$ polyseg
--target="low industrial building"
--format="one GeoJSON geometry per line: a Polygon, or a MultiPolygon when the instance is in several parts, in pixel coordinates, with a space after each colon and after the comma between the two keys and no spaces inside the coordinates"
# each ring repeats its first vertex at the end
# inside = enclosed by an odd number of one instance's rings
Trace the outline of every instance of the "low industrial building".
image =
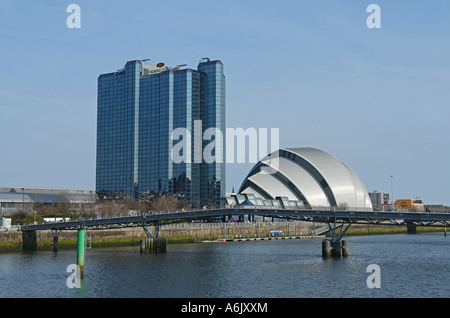
{"type": "Polygon", "coordinates": [[[421,198],[416,198],[415,200],[411,199],[397,199],[396,202],[396,207],[398,211],[409,211],[413,212],[413,211],[417,212],[421,212],[425,211],[425,207],[423,203],[421,198]]]}
{"type": "Polygon", "coordinates": [[[45,205],[52,205],[65,204],[69,205],[70,209],[77,210],[84,204],[96,203],[96,197],[95,190],[81,189],[42,188],[20,187],[12,187],[2,186],[0,189],[0,216],[7,216],[15,212],[22,211],[28,213],[32,213],[35,209],[45,205]]]}

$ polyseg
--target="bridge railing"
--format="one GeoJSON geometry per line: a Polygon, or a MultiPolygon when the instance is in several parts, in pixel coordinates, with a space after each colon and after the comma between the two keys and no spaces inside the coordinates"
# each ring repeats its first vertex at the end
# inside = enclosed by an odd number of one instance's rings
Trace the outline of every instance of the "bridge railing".
{"type": "Polygon", "coordinates": [[[222,226],[231,227],[238,227],[257,226],[258,224],[264,226],[270,226],[272,225],[277,226],[300,225],[315,225],[318,223],[306,221],[290,220],[292,221],[280,221],[266,222],[268,221],[262,222],[199,222],[191,223],[193,222],[177,223],[170,223],[165,225],[165,227],[174,228],[185,228],[218,227],[224,227],[222,226]]]}

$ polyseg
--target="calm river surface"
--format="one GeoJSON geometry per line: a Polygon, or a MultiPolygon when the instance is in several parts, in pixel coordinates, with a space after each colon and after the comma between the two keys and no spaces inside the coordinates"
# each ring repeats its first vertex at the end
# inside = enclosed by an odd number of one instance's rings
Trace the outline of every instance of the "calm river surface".
{"type": "Polygon", "coordinates": [[[68,288],[67,280],[71,272],[67,272],[68,265],[76,262],[76,250],[61,250],[57,252],[27,252],[0,254],[0,298],[56,297],[71,298],[114,298],[118,297],[161,298],[312,298],[342,297],[361,298],[411,298],[433,298],[450,297],[450,285],[446,279],[450,273],[450,237],[445,238],[442,232],[431,234],[361,236],[347,237],[350,255],[346,258],[326,259],[321,258],[321,239],[306,239],[169,245],[165,254],[151,255],[140,255],[139,247],[92,249],[87,249],[85,275],[80,288],[68,288]],[[368,288],[367,281],[372,272],[367,272],[367,267],[374,263],[380,267],[380,288],[368,288]]]}

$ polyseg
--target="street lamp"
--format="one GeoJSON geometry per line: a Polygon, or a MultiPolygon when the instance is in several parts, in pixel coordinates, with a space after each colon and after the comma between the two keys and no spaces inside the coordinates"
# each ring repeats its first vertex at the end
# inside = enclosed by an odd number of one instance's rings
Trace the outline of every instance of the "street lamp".
{"type": "Polygon", "coordinates": [[[391,197],[392,203],[391,201],[392,205],[392,211],[394,211],[394,207],[395,203],[394,198],[394,194],[393,179],[393,175],[390,175],[391,181],[391,197]]]}

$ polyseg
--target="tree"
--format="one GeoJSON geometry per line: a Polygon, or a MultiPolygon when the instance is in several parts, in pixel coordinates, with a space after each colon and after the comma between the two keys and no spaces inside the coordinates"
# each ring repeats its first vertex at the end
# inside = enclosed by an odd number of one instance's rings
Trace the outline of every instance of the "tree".
{"type": "Polygon", "coordinates": [[[98,212],[99,216],[104,217],[113,217],[126,215],[128,214],[128,210],[127,206],[123,203],[121,203],[110,201],[103,201],[95,207],[96,212],[98,212]]]}
{"type": "Polygon", "coordinates": [[[152,203],[151,207],[152,211],[161,212],[174,211],[184,209],[186,209],[188,205],[187,204],[185,200],[181,200],[175,195],[171,195],[167,194],[162,196],[161,196],[152,203]]]}

